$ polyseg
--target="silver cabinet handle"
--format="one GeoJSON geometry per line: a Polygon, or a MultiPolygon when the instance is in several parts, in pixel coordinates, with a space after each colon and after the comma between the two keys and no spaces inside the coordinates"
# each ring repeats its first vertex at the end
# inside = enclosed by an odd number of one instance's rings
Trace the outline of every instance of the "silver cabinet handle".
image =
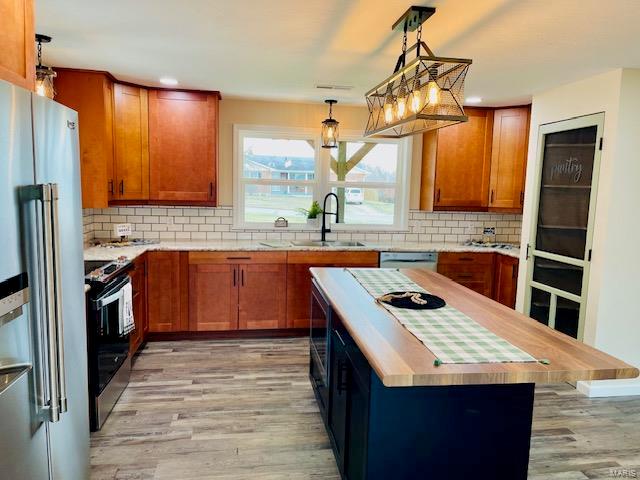
{"type": "Polygon", "coordinates": [[[52,203],[52,190],[50,184],[40,185],[41,191],[43,226],[43,238],[45,267],[44,271],[46,296],[44,300],[46,315],[47,349],[49,408],[49,421],[58,422],[60,418],[59,385],[58,359],[57,346],[56,309],[55,264],[53,246],[52,203]]]}
{"type": "Polygon", "coordinates": [[[54,257],[55,304],[55,322],[57,346],[58,366],[58,388],[60,413],[67,412],[66,380],[65,375],[64,342],[63,319],[62,296],[62,284],[61,271],[62,269],[60,236],[59,227],[59,211],[58,204],[59,196],[57,184],[51,184],[52,204],[52,213],[53,235],[52,241],[54,257]]]}

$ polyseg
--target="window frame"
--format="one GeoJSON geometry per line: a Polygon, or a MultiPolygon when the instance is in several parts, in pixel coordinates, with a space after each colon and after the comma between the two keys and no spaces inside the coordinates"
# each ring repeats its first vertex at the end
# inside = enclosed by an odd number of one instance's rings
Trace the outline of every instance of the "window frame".
{"type": "Polygon", "coordinates": [[[303,231],[318,231],[317,227],[310,226],[305,223],[292,223],[287,227],[275,227],[273,223],[253,222],[246,222],[244,218],[244,201],[245,185],[250,184],[301,186],[311,187],[313,192],[312,198],[320,203],[335,184],[344,184],[345,188],[395,188],[394,224],[349,224],[332,222],[331,227],[334,232],[363,231],[406,231],[408,227],[409,183],[409,176],[412,158],[412,136],[399,139],[379,138],[368,139],[362,137],[362,133],[354,130],[341,130],[340,141],[355,142],[391,143],[398,145],[398,157],[395,183],[381,182],[342,182],[330,180],[330,151],[320,147],[321,141],[320,129],[293,127],[281,127],[240,124],[234,124],[233,129],[233,229],[240,230],[303,231]],[[246,137],[253,138],[271,138],[293,140],[312,140],[314,144],[315,159],[314,180],[284,180],[244,178],[243,173],[244,163],[242,143],[246,137]]]}

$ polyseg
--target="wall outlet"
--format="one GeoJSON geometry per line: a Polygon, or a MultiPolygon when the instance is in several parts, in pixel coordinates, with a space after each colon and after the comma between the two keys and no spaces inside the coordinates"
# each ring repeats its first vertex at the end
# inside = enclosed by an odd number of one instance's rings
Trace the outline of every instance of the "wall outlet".
{"type": "Polygon", "coordinates": [[[132,233],[132,228],[131,223],[123,223],[121,224],[115,224],[114,227],[114,236],[119,237],[130,236],[132,233]]]}
{"type": "Polygon", "coordinates": [[[484,227],[483,231],[483,235],[496,235],[496,227],[494,226],[490,227],[484,227]]]}

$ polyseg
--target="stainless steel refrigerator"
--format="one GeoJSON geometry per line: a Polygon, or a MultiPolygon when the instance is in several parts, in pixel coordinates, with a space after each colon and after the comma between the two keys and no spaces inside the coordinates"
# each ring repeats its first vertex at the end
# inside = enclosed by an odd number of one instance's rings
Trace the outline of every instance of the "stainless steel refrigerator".
{"type": "Polygon", "coordinates": [[[0,478],[37,480],[49,478],[69,480],[89,478],[89,447],[87,364],[82,241],[82,222],[77,113],[53,101],[0,81],[0,478]]]}

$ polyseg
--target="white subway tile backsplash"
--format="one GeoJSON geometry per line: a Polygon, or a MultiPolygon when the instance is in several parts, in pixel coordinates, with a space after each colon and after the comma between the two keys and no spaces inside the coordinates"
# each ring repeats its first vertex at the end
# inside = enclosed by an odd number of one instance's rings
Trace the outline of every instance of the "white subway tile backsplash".
{"type": "MultiPolygon", "coordinates": [[[[233,228],[233,210],[229,207],[210,208],[206,207],[174,207],[135,206],[103,209],[83,209],[83,235],[86,242],[96,239],[108,239],[113,237],[113,224],[118,223],[131,223],[133,228],[133,237],[167,240],[269,240],[280,241],[320,239],[319,229],[314,231],[301,231],[296,229],[281,231],[233,228]]],[[[373,231],[334,232],[327,235],[328,239],[345,241],[394,242],[453,242],[458,243],[482,236],[484,226],[496,227],[496,241],[515,243],[520,242],[521,216],[512,214],[451,212],[423,212],[414,210],[409,212],[408,230],[400,232],[373,231]]]]}

